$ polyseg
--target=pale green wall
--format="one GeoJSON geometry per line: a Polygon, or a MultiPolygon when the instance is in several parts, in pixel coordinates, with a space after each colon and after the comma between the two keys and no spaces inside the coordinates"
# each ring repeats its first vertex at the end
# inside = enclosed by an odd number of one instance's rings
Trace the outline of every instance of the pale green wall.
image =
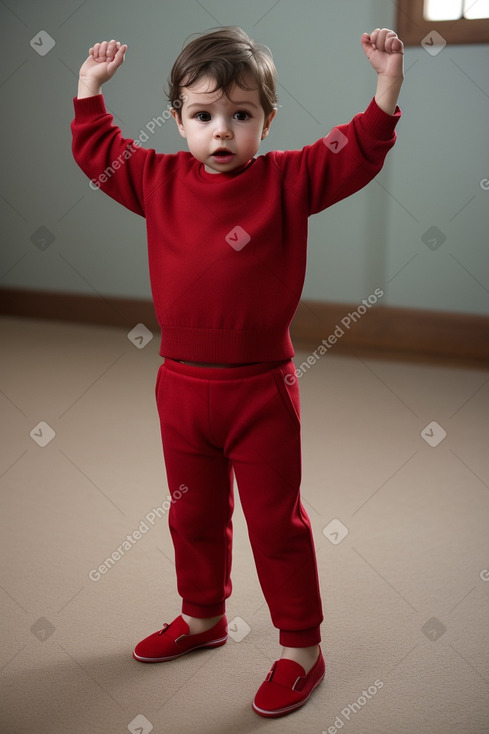
{"type": "MultiPolygon", "coordinates": [[[[106,104],[127,136],[136,137],[148,121],[166,108],[163,90],[171,65],[187,36],[216,25],[239,24],[256,40],[271,46],[279,72],[281,108],[261,151],[302,147],[326,134],[334,124],[345,122],[367,106],[375,90],[375,76],[360,47],[360,34],[377,26],[395,26],[394,5],[390,0],[302,0],[246,0],[180,0],[176,2],[113,0],[22,2],[0,4],[2,68],[0,79],[2,98],[3,172],[0,205],[3,226],[0,286],[105,294],[144,298],[150,295],[145,246],[145,222],[99,192],[94,192],[72,159],[70,130],[78,69],[94,41],[113,37],[129,44],[126,63],[105,89],[106,104]],[[55,47],[42,58],[28,44],[43,29],[55,39],[55,47]],[[38,249],[29,238],[41,226],[47,227],[56,238],[45,251],[38,249]]],[[[489,178],[488,132],[489,86],[487,79],[489,46],[448,46],[434,58],[421,47],[406,49],[406,79],[401,99],[404,116],[398,126],[399,139],[378,179],[357,195],[310,219],[309,265],[303,297],[316,300],[358,302],[379,286],[386,291],[383,304],[474,313],[489,313],[488,195],[479,182],[489,178]],[[448,239],[434,252],[420,240],[430,226],[437,226],[448,239]]],[[[175,153],[184,143],[170,119],[146,145],[175,153]]]]}

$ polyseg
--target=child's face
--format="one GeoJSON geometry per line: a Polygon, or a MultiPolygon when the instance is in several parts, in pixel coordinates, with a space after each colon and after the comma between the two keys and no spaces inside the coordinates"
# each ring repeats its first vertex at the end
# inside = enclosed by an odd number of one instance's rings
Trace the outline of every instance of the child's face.
{"type": "Polygon", "coordinates": [[[182,90],[186,98],[181,109],[181,121],[173,108],[171,111],[182,136],[186,138],[189,150],[196,159],[203,163],[208,173],[216,173],[229,172],[246,164],[258,151],[260,143],[268,134],[270,125],[276,113],[275,109],[266,120],[260,101],[258,89],[245,90],[235,84],[229,92],[229,98],[220,91],[208,92],[216,85],[212,79],[204,78],[191,87],[187,87],[182,90]],[[218,149],[226,149],[230,154],[220,156],[215,154],[218,149]]]}

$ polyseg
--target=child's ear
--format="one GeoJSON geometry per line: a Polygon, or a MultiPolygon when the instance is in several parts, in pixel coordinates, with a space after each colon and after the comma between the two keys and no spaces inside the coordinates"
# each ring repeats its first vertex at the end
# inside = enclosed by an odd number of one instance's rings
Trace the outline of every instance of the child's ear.
{"type": "Polygon", "coordinates": [[[264,125],[262,132],[261,139],[262,140],[266,137],[268,136],[271,124],[276,115],[277,111],[275,108],[266,119],[264,125]]]}
{"type": "Polygon", "coordinates": [[[185,138],[186,138],[186,135],[184,127],[181,119],[181,115],[180,110],[176,110],[175,108],[171,107],[170,110],[171,114],[175,121],[179,130],[181,136],[185,138]]]}

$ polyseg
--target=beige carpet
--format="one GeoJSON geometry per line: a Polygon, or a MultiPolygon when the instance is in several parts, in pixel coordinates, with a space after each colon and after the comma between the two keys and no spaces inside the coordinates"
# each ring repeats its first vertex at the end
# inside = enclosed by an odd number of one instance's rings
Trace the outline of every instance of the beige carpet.
{"type": "MultiPolygon", "coordinates": [[[[279,721],[261,719],[251,710],[251,699],[279,651],[277,631],[272,627],[258,584],[239,501],[235,513],[233,592],[227,611],[233,637],[216,651],[201,651],[167,664],[143,665],[131,659],[133,644],[180,613],[165,504],[167,492],[153,389],[159,359],[157,337],[147,344],[137,330],[134,345],[121,330],[11,319],[1,320],[0,410],[2,414],[0,476],[2,567],[0,585],[2,640],[0,658],[2,677],[1,731],[16,734],[102,734],[158,732],[212,734],[255,732],[354,734],[482,734],[489,731],[489,555],[488,532],[489,490],[489,373],[482,370],[341,357],[331,350],[301,376],[304,472],[303,499],[314,526],[324,602],[323,646],[328,677],[303,709],[279,721]],[[105,562],[121,546],[123,551],[112,565],[105,562]]],[[[303,362],[308,353],[299,352],[295,364],[303,362]]]]}

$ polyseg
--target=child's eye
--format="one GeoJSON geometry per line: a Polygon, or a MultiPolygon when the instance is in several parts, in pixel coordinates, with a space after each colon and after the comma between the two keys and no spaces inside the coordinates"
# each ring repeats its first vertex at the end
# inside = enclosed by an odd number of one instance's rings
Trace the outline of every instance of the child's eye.
{"type": "Polygon", "coordinates": [[[195,115],[196,119],[200,121],[205,122],[210,121],[211,117],[209,112],[200,112],[195,115]]]}
{"type": "Polygon", "coordinates": [[[250,119],[251,115],[246,111],[239,111],[235,113],[235,117],[240,121],[244,121],[248,119],[250,119]]]}

